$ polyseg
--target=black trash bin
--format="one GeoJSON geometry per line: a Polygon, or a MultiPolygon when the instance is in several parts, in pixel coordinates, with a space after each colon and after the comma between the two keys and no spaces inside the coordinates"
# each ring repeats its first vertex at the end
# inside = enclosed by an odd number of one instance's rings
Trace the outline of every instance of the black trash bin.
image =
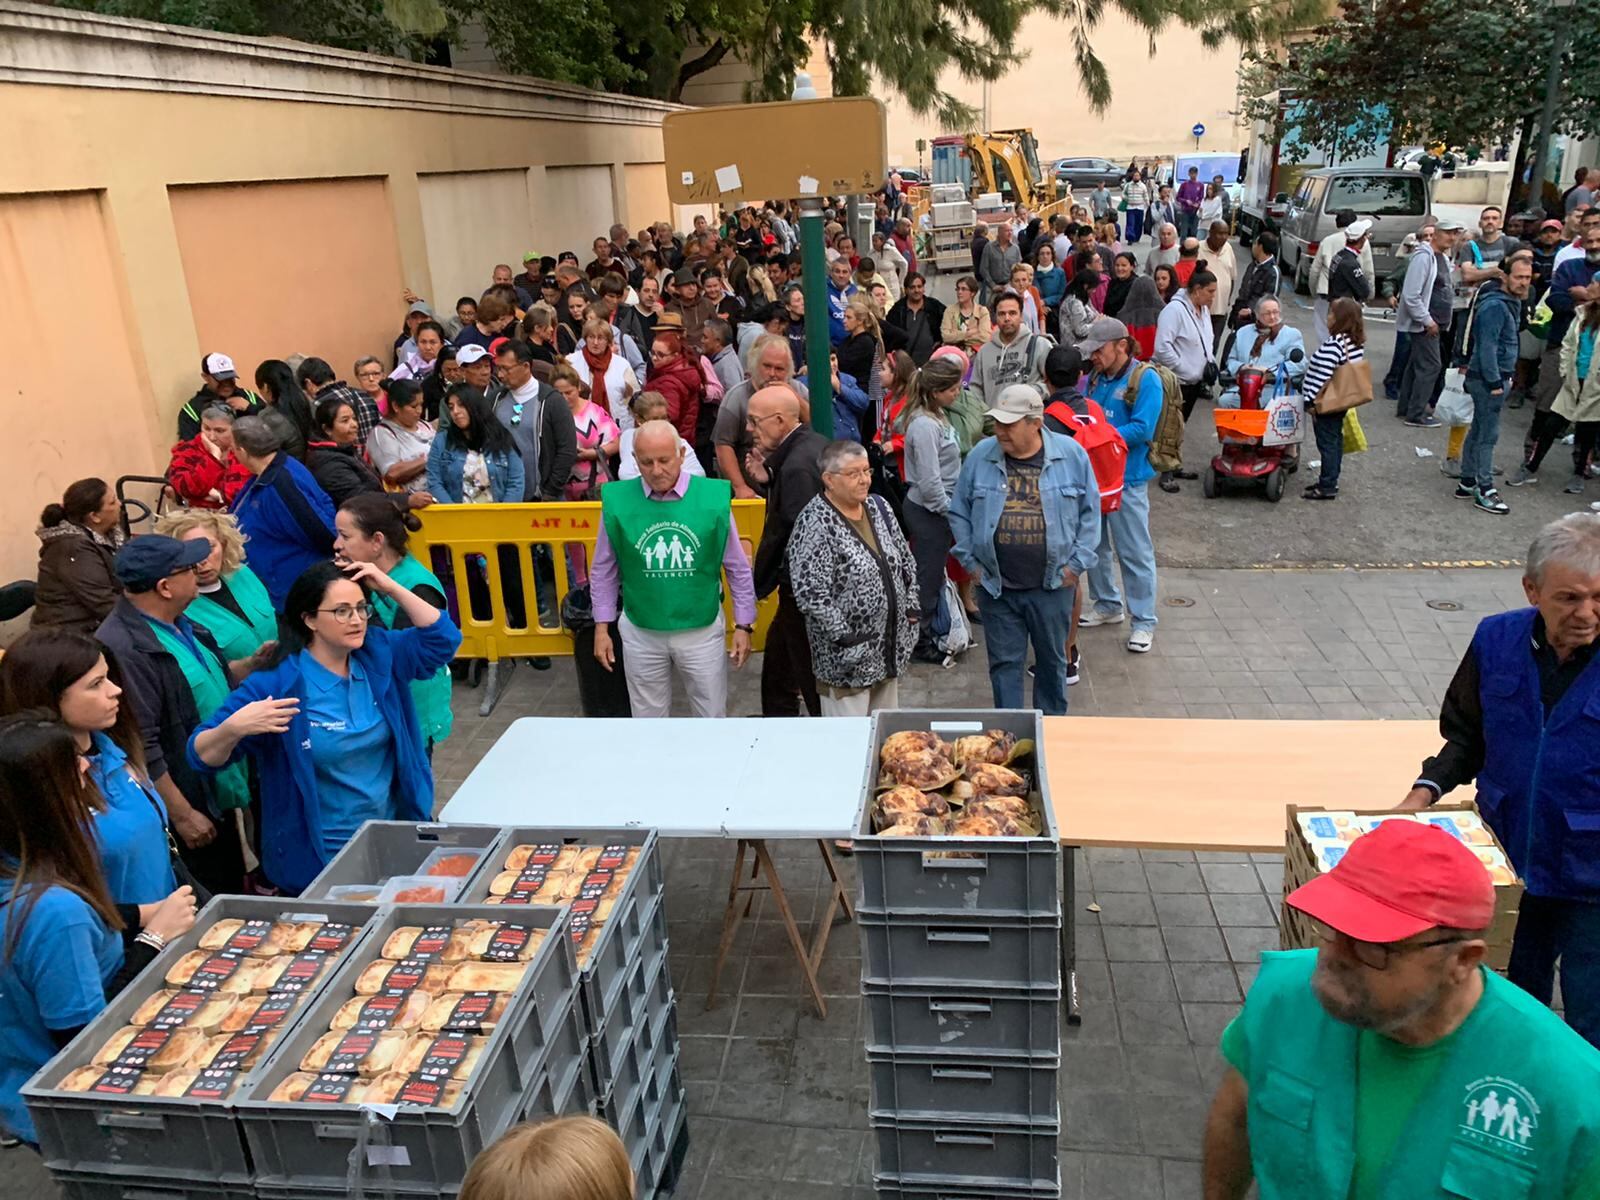
{"type": "Polygon", "coordinates": [[[573,661],[577,675],[581,709],[585,717],[632,717],[626,682],[622,642],[614,622],[609,626],[615,660],[613,670],[607,671],[594,657],[594,622],[587,585],[572,589],[563,600],[561,614],[562,622],[574,638],[573,661]]]}

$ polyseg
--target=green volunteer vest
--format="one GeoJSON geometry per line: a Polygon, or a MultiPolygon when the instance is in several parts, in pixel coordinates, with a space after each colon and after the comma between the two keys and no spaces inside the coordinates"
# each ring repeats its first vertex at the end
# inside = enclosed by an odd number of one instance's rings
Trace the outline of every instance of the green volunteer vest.
{"type": "Polygon", "coordinates": [[[721,572],[731,516],[732,486],[726,481],[692,477],[682,499],[652,500],[638,479],[613,482],[601,487],[602,516],[607,536],[619,564],[624,612],[640,628],[665,632],[704,628],[716,620],[721,606],[721,572]]]}
{"type": "MultiPolygon", "coordinates": [[[[452,678],[447,664],[429,678],[413,681],[410,686],[414,707],[425,742],[437,744],[447,738],[453,728],[452,693],[452,678]]],[[[409,553],[389,572],[390,578],[410,591],[425,585],[434,588],[442,595],[447,595],[446,590],[434,574],[409,553]]],[[[397,602],[385,595],[373,594],[371,604],[386,628],[393,629],[399,609],[397,602]]]]}
{"type": "MultiPolygon", "coordinates": [[[[199,656],[165,623],[152,620],[149,624],[157,639],[179,665],[194,700],[200,721],[205,722],[217,710],[230,693],[231,685],[223,668],[201,647],[199,656]]],[[[245,808],[250,802],[247,768],[243,760],[226,766],[215,773],[213,787],[216,804],[220,811],[245,808]]]]}
{"type": "Polygon", "coordinates": [[[247,566],[241,566],[224,581],[245,614],[244,618],[205,594],[199,594],[184,612],[192,622],[210,632],[229,662],[251,656],[265,643],[278,637],[276,614],[265,587],[247,566]]]}
{"type": "MultiPolygon", "coordinates": [[[[1484,996],[1462,1027],[1431,1085],[1421,1094],[1384,1170],[1384,1200],[1563,1200],[1574,1173],[1588,1164],[1573,1152],[1600,1132],[1600,1055],[1550,1011],[1495,973],[1484,970],[1484,996]]],[[[1328,1016],[1309,987],[1317,951],[1268,952],[1240,1019],[1250,1047],[1248,1120],[1252,1158],[1262,1200],[1347,1200],[1354,1170],[1357,1030],[1328,1016]]]]}

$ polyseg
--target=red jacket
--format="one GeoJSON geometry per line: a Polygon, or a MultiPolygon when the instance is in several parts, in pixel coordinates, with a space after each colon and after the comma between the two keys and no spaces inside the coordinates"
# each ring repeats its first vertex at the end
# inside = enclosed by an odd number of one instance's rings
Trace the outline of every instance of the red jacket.
{"type": "Polygon", "coordinates": [[[211,509],[227,508],[252,478],[232,452],[220,463],[203,443],[201,435],[191,439],[177,443],[172,449],[167,479],[179,498],[192,507],[211,509]],[[210,494],[214,490],[224,498],[220,501],[210,494]]]}
{"type": "Polygon", "coordinates": [[[696,443],[697,425],[705,383],[695,359],[681,354],[668,363],[652,365],[645,383],[646,390],[658,392],[666,398],[668,405],[668,419],[678,430],[681,437],[692,446],[696,443]]]}

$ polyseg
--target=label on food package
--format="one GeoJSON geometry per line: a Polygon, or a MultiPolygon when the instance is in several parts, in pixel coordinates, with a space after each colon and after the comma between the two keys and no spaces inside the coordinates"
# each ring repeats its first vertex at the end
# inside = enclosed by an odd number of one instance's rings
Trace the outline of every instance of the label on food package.
{"type": "Polygon", "coordinates": [[[250,1015],[245,1024],[243,1032],[259,1033],[272,1029],[281,1023],[284,1017],[293,1012],[299,997],[293,994],[283,993],[268,994],[250,1015]]]}
{"type": "Polygon", "coordinates": [[[93,1093],[123,1095],[130,1095],[144,1074],[143,1068],[135,1065],[120,1065],[115,1063],[109,1066],[89,1090],[93,1093]]]}
{"type": "Polygon", "coordinates": [[[602,852],[596,863],[596,869],[614,870],[624,866],[630,847],[626,845],[607,845],[602,848],[602,852]]]}
{"type": "Polygon", "coordinates": [[[429,964],[425,961],[408,959],[398,962],[385,976],[379,990],[385,993],[398,992],[403,993],[416,989],[425,977],[429,964]]]}
{"type": "Polygon", "coordinates": [[[429,961],[438,961],[448,946],[454,930],[451,926],[435,926],[427,926],[418,934],[406,956],[408,960],[429,961]]]}
{"type": "Polygon", "coordinates": [[[307,951],[295,956],[271,986],[270,993],[296,995],[304,992],[314,983],[329,961],[327,953],[307,951]]]}
{"type": "Polygon", "coordinates": [[[312,1083],[308,1085],[301,1098],[302,1102],[319,1103],[343,1103],[358,1080],[354,1074],[338,1074],[325,1072],[318,1075],[312,1083]]]}
{"type": "Polygon", "coordinates": [[[397,1096],[395,1103],[408,1104],[432,1107],[440,1104],[448,1080],[448,1076],[436,1076],[417,1073],[410,1077],[397,1096]]]}
{"type": "Polygon", "coordinates": [[[352,938],[355,932],[355,927],[347,923],[328,922],[323,924],[308,942],[305,949],[309,952],[331,953],[340,949],[352,938]]]}
{"type": "Polygon", "coordinates": [[[447,1079],[466,1057],[469,1047],[468,1037],[460,1034],[446,1034],[438,1037],[430,1046],[418,1069],[417,1075],[447,1079]]]}
{"type": "Polygon", "coordinates": [[[445,1031],[456,1033],[476,1033],[483,1029],[486,1017],[492,1008],[497,998],[495,993],[479,991],[462,994],[441,1028],[445,1031]]]}
{"type": "Polygon", "coordinates": [[[158,1029],[146,1027],[133,1037],[116,1058],[113,1064],[143,1069],[149,1064],[150,1060],[168,1044],[174,1032],[171,1028],[158,1029]]]}
{"type": "Polygon", "coordinates": [[[508,962],[517,961],[530,940],[532,929],[527,926],[506,923],[498,928],[482,956],[484,961],[495,962],[508,962]]]}
{"type": "Polygon", "coordinates": [[[242,1032],[229,1038],[217,1052],[209,1066],[223,1070],[239,1069],[245,1066],[248,1059],[260,1048],[262,1041],[268,1035],[263,1031],[256,1032],[242,1032]]]}
{"type": "Polygon", "coordinates": [[[229,937],[219,953],[233,955],[246,955],[259,947],[269,934],[275,922],[269,919],[252,919],[247,921],[229,937]]]}
{"type": "Polygon", "coordinates": [[[570,936],[575,947],[579,945],[588,933],[592,923],[593,908],[596,902],[590,901],[578,903],[586,903],[589,907],[580,912],[576,902],[572,907],[572,915],[570,927],[570,936]]]}
{"type": "Polygon", "coordinates": [[[240,957],[230,954],[215,954],[207,958],[194,972],[185,985],[189,990],[204,991],[215,991],[230,979],[238,970],[242,961],[240,957]]]}
{"type": "Polygon", "coordinates": [[[149,1023],[150,1028],[166,1029],[180,1027],[188,1022],[210,998],[207,993],[200,991],[183,990],[176,993],[162,1008],[149,1023]]]}
{"type": "Polygon", "coordinates": [[[213,1066],[198,1071],[196,1076],[182,1094],[186,1097],[205,1100],[219,1100],[227,1096],[237,1081],[241,1072],[236,1068],[213,1066]]]}
{"type": "Polygon", "coordinates": [[[527,867],[542,866],[548,867],[556,861],[565,847],[559,843],[544,843],[533,845],[526,865],[527,867]]]}
{"type": "Polygon", "coordinates": [[[349,1073],[357,1071],[376,1045],[378,1033],[357,1030],[346,1033],[329,1055],[322,1071],[333,1073],[349,1073]]]}
{"type": "Polygon", "coordinates": [[[613,876],[610,870],[594,870],[587,875],[579,891],[579,899],[598,899],[606,894],[612,885],[613,876]]]}
{"type": "Polygon", "coordinates": [[[358,1011],[354,1026],[355,1031],[380,1032],[389,1028],[395,1023],[407,1002],[408,996],[402,992],[393,992],[380,996],[374,997],[366,1001],[358,1011]]]}

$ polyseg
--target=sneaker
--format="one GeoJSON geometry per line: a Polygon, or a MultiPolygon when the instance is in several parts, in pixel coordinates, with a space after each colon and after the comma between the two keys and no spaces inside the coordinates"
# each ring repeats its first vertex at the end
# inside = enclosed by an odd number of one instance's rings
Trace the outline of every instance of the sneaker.
{"type": "Polygon", "coordinates": [[[1443,426],[1443,422],[1432,416],[1428,416],[1418,420],[1406,419],[1403,423],[1409,427],[1424,428],[1439,428],[1443,426]]]}
{"type": "Polygon", "coordinates": [[[1440,468],[1442,473],[1450,478],[1460,479],[1461,473],[1461,466],[1459,457],[1447,457],[1441,461],[1440,468]]]}
{"type": "Polygon", "coordinates": [[[1474,500],[1478,497],[1478,492],[1474,487],[1464,484],[1458,484],[1453,494],[1454,498],[1461,499],[1474,500]]]}
{"type": "Polygon", "coordinates": [[[1505,515],[1509,513],[1509,507],[1500,497],[1497,489],[1489,488],[1480,491],[1475,498],[1474,504],[1477,509],[1493,515],[1505,515]]]}
{"type": "Polygon", "coordinates": [[[916,646],[911,657],[912,661],[932,665],[943,665],[945,661],[945,655],[930,643],[916,646]]]}
{"type": "Polygon", "coordinates": [[[1136,653],[1146,653],[1151,649],[1153,642],[1153,631],[1146,629],[1135,629],[1130,634],[1126,644],[1128,651],[1136,653]]]}
{"type": "Polygon", "coordinates": [[[1524,407],[1526,402],[1526,398],[1524,394],[1520,392],[1514,392],[1507,398],[1505,406],[1508,409],[1520,409],[1524,407]]]}
{"type": "Polygon", "coordinates": [[[1077,647],[1072,647],[1069,653],[1069,659],[1066,671],[1065,682],[1068,687],[1077,684],[1080,679],[1081,652],[1077,647]]]}
{"type": "Polygon", "coordinates": [[[1585,477],[1581,474],[1575,474],[1563,490],[1565,494],[1576,495],[1583,495],[1585,488],[1585,477]]]}
{"type": "Polygon", "coordinates": [[[1080,628],[1090,628],[1105,625],[1113,625],[1122,623],[1126,618],[1126,610],[1122,608],[1117,609],[1114,613],[1107,613],[1097,608],[1093,608],[1082,614],[1079,621],[1080,628]]]}
{"type": "Polygon", "coordinates": [[[1527,465],[1523,464],[1519,466],[1512,476],[1507,480],[1508,486],[1517,487],[1528,485],[1537,485],[1538,481],[1537,473],[1530,469],[1527,465]]]}

